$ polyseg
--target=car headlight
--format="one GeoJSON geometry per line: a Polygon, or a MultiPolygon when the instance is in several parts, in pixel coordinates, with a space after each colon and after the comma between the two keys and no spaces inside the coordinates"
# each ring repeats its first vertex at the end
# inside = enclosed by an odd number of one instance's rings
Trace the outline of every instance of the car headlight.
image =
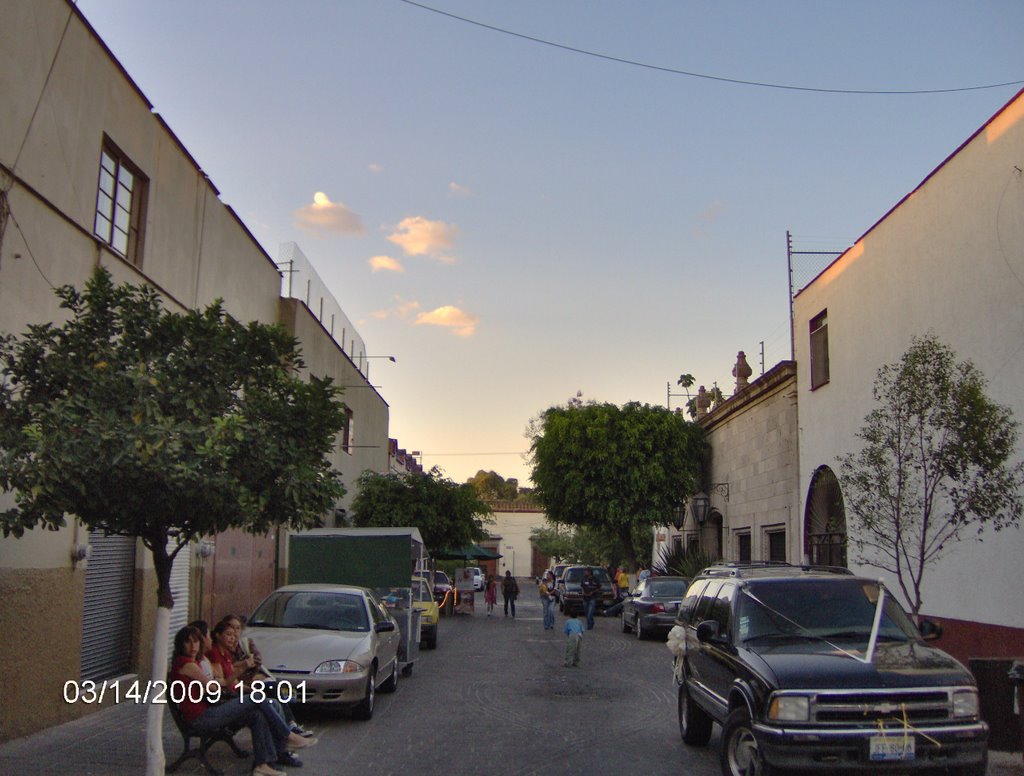
{"type": "Polygon", "coordinates": [[[975,718],[979,716],[979,696],[976,689],[954,690],[953,697],[953,718],[975,718]]]}
{"type": "Polygon", "coordinates": [[[808,696],[790,695],[779,695],[772,698],[769,709],[768,718],[774,721],[797,722],[804,722],[809,720],[809,700],[808,696]]]}
{"type": "Polygon", "coordinates": [[[364,670],[361,664],[350,660],[332,660],[321,663],[314,671],[315,674],[334,674],[359,672],[364,670]]]}

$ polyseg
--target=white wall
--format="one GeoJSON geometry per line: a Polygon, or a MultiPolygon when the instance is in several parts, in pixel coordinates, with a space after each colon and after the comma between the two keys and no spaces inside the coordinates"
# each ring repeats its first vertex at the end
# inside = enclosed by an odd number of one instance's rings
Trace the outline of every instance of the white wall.
{"type": "MultiPolygon", "coordinates": [[[[854,436],[872,406],[872,386],[879,366],[899,360],[913,336],[933,332],[963,359],[970,358],[989,380],[989,396],[1013,409],[1017,420],[1024,421],[1024,122],[1023,92],[795,299],[794,322],[799,391],[800,507],[802,514],[812,473],[822,463],[838,471],[836,456],[860,448],[854,436]],[[831,382],[810,391],[809,320],[827,308],[831,382]]],[[[1019,590],[1019,570],[1024,551],[1024,530],[987,535],[982,545],[967,540],[925,577],[923,610],[931,615],[1024,627],[1024,603],[1019,590]]],[[[851,546],[851,564],[857,555],[851,546]]]]}

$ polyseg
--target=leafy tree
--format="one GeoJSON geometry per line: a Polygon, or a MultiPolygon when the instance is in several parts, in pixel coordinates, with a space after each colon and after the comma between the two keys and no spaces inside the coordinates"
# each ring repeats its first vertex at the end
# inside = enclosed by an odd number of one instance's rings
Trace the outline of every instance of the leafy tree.
{"type": "Polygon", "coordinates": [[[494,471],[479,470],[474,476],[467,481],[476,491],[479,497],[484,500],[516,500],[519,492],[518,480],[514,478],[505,479],[494,471]]]}
{"type": "Polygon", "coordinates": [[[666,408],[632,402],[621,407],[607,403],[582,403],[548,408],[532,421],[527,433],[530,438],[535,492],[550,520],[563,525],[585,526],[606,531],[617,537],[621,552],[633,567],[637,564],[638,552],[633,540],[633,529],[665,524],[672,510],[695,490],[705,443],[703,429],[666,408]]]}
{"type": "Polygon", "coordinates": [[[364,527],[392,527],[409,526],[418,528],[428,549],[432,551],[461,547],[487,537],[483,526],[492,509],[479,497],[472,484],[458,484],[444,477],[438,468],[434,467],[426,474],[383,475],[368,471],[359,476],[358,491],[352,505],[355,526],[364,527]]]}
{"type": "Polygon", "coordinates": [[[956,363],[956,354],[932,334],[915,339],[899,361],[880,368],[872,391],[877,407],[869,413],[856,436],[865,443],[859,452],[840,456],[841,478],[846,497],[851,538],[862,563],[894,573],[915,617],[920,613],[924,574],[969,534],[978,537],[989,527],[996,531],[1019,524],[1022,512],[1021,486],[1024,481],[1024,463],[1008,464],[1016,445],[1018,425],[1009,409],[987,398],[985,378],[970,361],[956,363]]]}
{"type": "MultiPolygon", "coordinates": [[[[69,285],[56,290],[68,317],[64,323],[35,325],[19,338],[6,334],[0,341],[0,489],[14,492],[14,506],[0,513],[3,535],[19,537],[35,526],[57,531],[72,514],[90,529],[139,538],[151,553],[158,583],[152,676],[166,673],[172,565],[177,554],[195,539],[235,527],[262,534],[274,526],[313,527],[346,491],[325,457],[345,419],[337,388],[328,380],[297,378],[303,365],[296,341],[278,326],[238,323],[218,304],[182,314],[165,311],[153,288],[113,284],[110,274],[98,268],[81,294],[69,285]]],[[[148,773],[163,773],[162,704],[150,706],[148,726],[148,773]]]]}

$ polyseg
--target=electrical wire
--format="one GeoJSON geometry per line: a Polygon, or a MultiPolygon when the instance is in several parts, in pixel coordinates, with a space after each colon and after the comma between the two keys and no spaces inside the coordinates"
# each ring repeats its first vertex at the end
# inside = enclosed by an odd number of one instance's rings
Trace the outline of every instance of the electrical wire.
{"type": "Polygon", "coordinates": [[[937,94],[984,90],[1024,84],[1024,79],[999,83],[948,88],[912,90],[885,90],[822,88],[746,80],[672,68],[614,56],[571,46],[509,30],[455,14],[411,0],[397,0],[402,3],[458,21],[509,36],[570,52],[621,64],[682,76],[753,87],[806,92],[857,95],[912,95],[937,94]]]}

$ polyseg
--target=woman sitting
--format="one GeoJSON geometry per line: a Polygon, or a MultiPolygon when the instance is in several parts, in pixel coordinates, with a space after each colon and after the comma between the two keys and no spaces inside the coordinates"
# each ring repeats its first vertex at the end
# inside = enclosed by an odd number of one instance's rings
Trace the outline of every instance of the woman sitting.
{"type": "MultiPolygon", "coordinates": [[[[210,696],[223,697],[223,691],[210,693],[211,683],[200,667],[198,660],[202,643],[202,636],[199,630],[191,626],[184,626],[175,636],[172,668],[170,674],[172,698],[182,698],[179,706],[184,720],[197,732],[212,733],[226,726],[247,726],[251,733],[254,756],[254,775],[259,776],[287,776],[272,766],[286,753],[286,746],[293,743],[282,722],[276,727],[269,723],[267,715],[248,699],[243,700],[236,696],[228,696],[223,702],[215,704],[206,698],[210,696]]],[[[295,736],[304,746],[308,742],[295,736]]]]}

